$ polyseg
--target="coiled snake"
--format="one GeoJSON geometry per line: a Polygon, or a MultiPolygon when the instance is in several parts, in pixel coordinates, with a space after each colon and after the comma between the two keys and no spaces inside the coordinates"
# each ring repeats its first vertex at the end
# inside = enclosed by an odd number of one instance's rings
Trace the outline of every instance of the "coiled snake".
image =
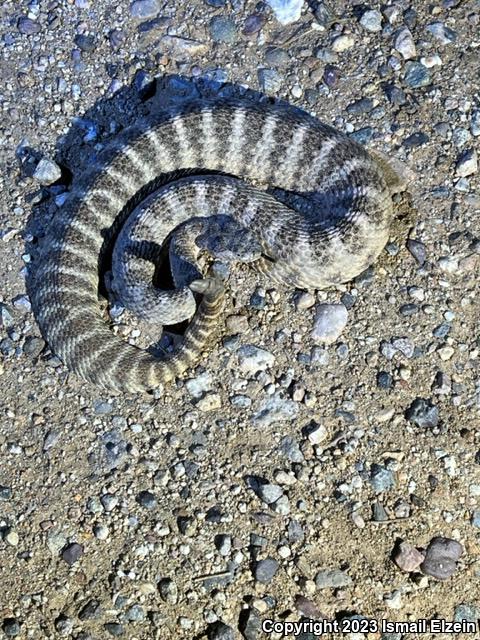
{"type": "Polygon", "coordinates": [[[392,194],[402,188],[402,178],[379,156],[373,155],[346,135],[304,113],[269,105],[242,104],[236,101],[200,102],[190,104],[175,112],[152,117],[111,144],[93,168],[76,183],[64,207],[56,214],[48,235],[48,248],[39,263],[33,301],[36,318],[51,348],[71,370],[95,384],[122,391],[151,391],[198,361],[203,350],[211,346],[223,307],[224,287],[218,276],[203,273],[201,258],[205,251],[220,259],[252,261],[275,281],[306,289],[324,288],[351,280],[374,261],[386,243],[393,211],[392,194]],[[161,359],[115,336],[101,316],[98,297],[100,281],[99,266],[111,234],[125,222],[113,253],[113,286],[123,304],[145,318],[172,324],[194,315],[178,350],[161,359]],[[152,285],[152,276],[161,245],[168,236],[175,290],[163,291],[152,285]],[[298,194],[311,202],[309,207],[294,209],[274,191],[298,194]],[[190,173],[200,170],[202,175],[187,176],[155,189],[159,176],[186,170],[190,173]],[[138,192],[155,192],[137,206],[138,192]],[[196,313],[194,291],[203,295],[196,313]],[[222,231],[230,239],[222,243],[222,231]]]}

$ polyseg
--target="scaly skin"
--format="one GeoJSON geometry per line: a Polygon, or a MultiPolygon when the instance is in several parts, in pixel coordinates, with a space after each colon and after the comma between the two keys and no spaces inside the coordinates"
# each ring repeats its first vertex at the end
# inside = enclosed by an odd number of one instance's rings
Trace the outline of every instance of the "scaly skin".
{"type": "Polygon", "coordinates": [[[133,208],[136,194],[160,175],[181,170],[201,169],[233,175],[246,183],[220,178],[218,182],[207,180],[207,186],[197,187],[194,180],[168,190],[160,220],[160,235],[165,237],[172,228],[198,210],[199,198],[207,199],[203,215],[208,215],[210,199],[220,203],[223,211],[256,233],[266,258],[260,262],[273,278],[301,288],[323,288],[352,279],[373,262],[387,241],[392,214],[391,192],[386,180],[394,185],[395,175],[389,176],[382,159],[371,157],[366,150],[343,134],[303,113],[293,113],[272,105],[260,106],[229,101],[215,103],[195,102],[176,113],[155,117],[123,135],[100,159],[98,164],[74,186],[70,198],[53,221],[47,251],[39,264],[33,302],[36,318],[51,348],[71,370],[98,385],[122,391],[147,391],[175,377],[198,360],[201,353],[212,345],[223,305],[223,287],[214,280],[191,287],[207,290],[178,351],[170,358],[158,359],[115,336],[101,318],[98,299],[100,258],[105,250],[105,239],[121,226],[133,208]],[[261,188],[257,191],[251,185],[297,192],[314,202],[314,213],[304,215],[279,202],[261,188]]]}

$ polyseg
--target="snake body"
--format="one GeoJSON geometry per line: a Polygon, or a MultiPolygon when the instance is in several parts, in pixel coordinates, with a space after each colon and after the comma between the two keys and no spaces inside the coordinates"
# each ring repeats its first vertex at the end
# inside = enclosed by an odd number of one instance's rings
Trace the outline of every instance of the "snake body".
{"type": "Polygon", "coordinates": [[[373,262],[387,242],[392,213],[392,193],[397,190],[396,176],[385,163],[344,134],[305,113],[291,111],[272,105],[256,105],[226,102],[195,102],[174,112],[151,117],[116,140],[99,159],[98,163],[75,184],[68,200],[55,217],[48,232],[48,247],[39,263],[33,301],[37,321],[52,350],[76,373],[95,384],[122,391],[142,391],[154,389],[194,364],[213,341],[223,307],[223,287],[216,277],[202,278],[194,239],[211,216],[227,216],[256,239],[263,255],[257,259],[258,268],[277,281],[307,289],[323,288],[350,280],[373,262]],[[123,299],[142,308],[141,294],[147,294],[160,316],[164,304],[178,311],[173,320],[192,315],[192,291],[201,292],[203,297],[178,349],[171,356],[159,358],[130,344],[113,333],[102,318],[99,305],[100,264],[114,230],[125,224],[129,232],[119,232],[124,248],[113,253],[113,264],[119,288],[128,287],[123,299]],[[174,260],[186,263],[190,276],[173,275],[178,291],[168,293],[165,302],[151,282],[152,272],[141,274],[145,261],[152,259],[152,246],[158,247],[173,232],[172,241],[181,247],[174,260]],[[221,176],[203,175],[182,178],[156,190],[155,185],[160,175],[199,170],[221,176]],[[138,194],[146,189],[155,192],[155,205],[138,204],[138,194]],[[310,207],[293,209],[287,197],[292,193],[309,201],[310,207]],[[131,281],[137,272],[143,283],[136,288],[131,281]]]}

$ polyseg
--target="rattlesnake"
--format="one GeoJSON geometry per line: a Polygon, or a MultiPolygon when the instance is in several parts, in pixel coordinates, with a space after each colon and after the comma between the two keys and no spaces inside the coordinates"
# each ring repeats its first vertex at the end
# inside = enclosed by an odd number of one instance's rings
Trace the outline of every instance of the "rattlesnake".
{"type": "Polygon", "coordinates": [[[205,279],[197,262],[199,250],[195,238],[202,230],[208,246],[209,215],[231,219],[234,229],[244,230],[258,268],[276,281],[307,289],[323,288],[351,280],[375,260],[387,241],[393,209],[391,194],[403,188],[402,177],[380,156],[371,154],[349,137],[309,115],[270,104],[254,105],[231,101],[211,102],[197,101],[171,113],[152,116],[118,138],[100,157],[98,163],[77,181],[67,201],[55,217],[47,234],[47,249],[40,260],[32,300],[36,317],[50,348],[77,374],[99,385],[122,391],[151,391],[197,362],[203,350],[210,347],[223,309],[223,283],[210,271],[205,279]],[[120,246],[113,254],[114,284],[126,306],[142,310],[141,294],[147,294],[151,304],[144,317],[168,309],[160,321],[178,322],[194,311],[192,290],[203,297],[177,351],[161,359],[128,343],[112,332],[101,316],[98,297],[100,283],[99,268],[111,240],[130,214],[126,231],[120,231],[120,246]],[[157,255],[160,244],[181,223],[171,242],[179,247],[172,255],[177,294],[164,296],[147,281],[132,283],[132,277],[152,278],[152,270],[145,261],[157,255]],[[185,176],[157,189],[159,176],[193,170],[222,174],[185,176]],[[287,198],[293,191],[314,206],[293,210],[287,198]],[[155,193],[138,207],[139,193],[155,193]]]}

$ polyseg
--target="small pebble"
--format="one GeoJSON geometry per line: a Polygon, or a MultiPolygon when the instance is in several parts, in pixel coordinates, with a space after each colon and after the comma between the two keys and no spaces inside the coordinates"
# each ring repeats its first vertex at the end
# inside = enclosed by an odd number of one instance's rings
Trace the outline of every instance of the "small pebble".
{"type": "Polygon", "coordinates": [[[372,32],[377,32],[381,31],[382,27],[382,15],[379,11],[375,10],[368,10],[363,13],[360,20],[360,23],[367,31],[372,32]]]}
{"type": "Polygon", "coordinates": [[[41,26],[38,22],[27,17],[20,17],[17,23],[17,27],[19,32],[25,35],[33,35],[39,33],[41,30],[41,26]]]}
{"type": "Polygon", "coordinates": [[[107,632],[108,633],[112,636],[117,637],[124,635],[125,630],[122,624],[113,622],[109,622],[109,623],[104,624],[104,627],[107,632]]]}
{"type": "Polygon", "coordinates": [[[336,569],[329,569],[318,571],[315,577],[315,584],[318,589],[349,587],[353,582],[351,577],[343,571],[336,569]]]}
{"type": "Polygon", "coordinates": [[[96,49],[96,40],[93,35],[77,34],[74,39],[74,41],[78,48],[85,52],[90,52],[96,49]]]}
{"type": "Polygon", "coordinates": [[[304,4],[303,0],[265,0],[272,10],[276,18],[283,26],[297,21],[300,17],[304,4]]]}
{"type": "Polygon", "coordinates": [[[256,563],[254,572],[254,576],[257,581],[267,585],[273,579],[279,568],[278,562],[273,558],[269,557],[260,561],[256,563]]]}
{"type": "Polygon", "coordinates": [[[11,546],[14,547],[18,546],[19,541],[19,537],[17,532],[9,528],[4,537],[5,542],[11,546]]]}
{"type": "Polygon", "coordinates": [[[412,61],[408,61],[405,66],[404,73],[404,79],[407,85],[413,88],[419,88],[427,86],[431,83],[431,77],[429,71],[420,63],[412,61]]]}
{"type": "Polygon", "coordinates": [[[209,626],[207,630],[207,636],[208,640],[236,640],[236,636],[233,628],[218,620],[209,626]]]}
{"type": "Polygon", "coordinates": [[[397,33],[394,40],[394,47],[402,56],[404,60],[408,60],[416,57],[416,49],[414,40],[411,31],[406,27],[402,27],[397,33]]]}
{"type": "Polygon", "coordinates": [[[457,39],[457,33],[453,30],[448,27],[441,22],[435,22],[426,26],[426,30],[433,35],[435,39],[443,45],[449,44],[453,42],[457,39]]]}
{"type": "Polygon", "coordinates": [[[461,154],[457,160],[456,165],[455,172],[457,176],[462,177],[466,177],[477,173],[478,169],[478,160],[477,151],[473,149],[467,149],[461,154]]]}
{"type": "Polygon", "coordinates": [[[403,540],[398,546],[393,557],[394,561],[401,570],[409,573],[417,570],[424,560],[424,555],[411,545],[403,540]]]}
{"type": "Polygon", "coordinates": [[[21,628],[19,622],[14,618],[5,618],[2,623],[2,629],[7,637],[15,637],[20,634],[21,628]]]}
{"type": "Polygon", "coordinates": [[[340,53],[350,49],[354,46],[355,42],[354,38],[350,35],[343,34],[336,37],[332,44],[332,50],[336,52],[336,53],[340,53]]]}
{"type": "Polygon", "coordinates": [[[45,185],[49,185],[59,180],[61,176],[61,170],[59,166],[53,161],[46,158],[42,158],[37,165],[35,170],[33,176],[40,184],[45,185]]]}
{"type": "Polygon", "coordinates": [[[314,341],[318,343],[330,344],[336,341],[344,330],[348,320],[348,313],[346,307],[342,304],[322,304],[317,307],[316,316],[313,329],[311,334],[314,341]]]}
{"type": "Polygon", "coordinates": [[[210,34],[213,41],[219,43],[232,44],[236,38],[236,31],[235,22],[230,17],[224,16],[216,16],[210,20],[210,34]]]}
{"type": "Polygon", "coordinates": [[[461,544],[454,540],[448,538],[436,537],[431,540],[425,552],[425,559],[420,566],[421,571],[425,574],[433,577],[439,580],[444,580],[450,577],[457,569],[456,563],[463,553],[463,548],[461,544]]]}
{"type": "Polygon", "coordinates": [[[416,398],[407,410],[405,416],[410,422],[422,428],[433,428],[437,426],[439,422],[439,412],[438,407],[434,405],[431,401],[423,398],[416,398]]]}
{"type": "Polygon", "coordinates": [[[244,375],[251,375],[272,367],[275,362],[275,356],[267,350],[257,347],[254,345],[243,345],[237,352],[240,372],[244,375]]]}
{"type": "Polygon", "coordinates": [[[173,605],[177,604],[178,598],[178,589],[176,583],[170,578],[164,578],[159,581],[158,586],[161,598],[167,603],[173,605]]]}
{"type": "Polygon", "coordinates": [[[162,6],[160,0],[136,0],[131,4],[130,8],[130,12],[133,17],[139,19],[146,19],[155,17],[159,12],[162,6]]]}
{"type": "Polygon", "coordinates": [[[283,82],[283,77],[274,69],[269,69],[265,68],[258,71],[258,76],[259,84],[262,90],[263,91],[270,94],[273,94],[281,89],[283,82]]]}
{"type": "Polygon", "coordinates": [[[395,482],[394,476],[392,472],[388,469],[378,464],[372,464],[370,472],[369,480],[376,493],[381,493],[390,489],[394,486],[395,482]]]}
{"type": "Polygon", "coordinates": [[[308,292],[301,292],[295,296],[294,301],[296,309],[300,311],[308,309],[312,307],[315,303],[315,296],[308,292]]]}
{"type": "Polygon", "coordinates": [[[62,552],[61,556],[64,561],[71,566],[79,560],[84,554],[84,550],[83,546],[77,543],[72,543],[67,545],[62,552]]]}
{"type": "Polygon", "coordinates": [[[422,242],[412,239],[408,239],[406,245],[408,250],[418,263],[419,265],[423,265],[426,260],[426,250],[425,246],[422,242]]]}
{"type": "Polygon", "coordinates": [[[152,509],[156,507],[157,501],[155,495],[148,490],[144,490],[139,493],[136,498],[137,503],[141,506],[147,509],[152,509]]]}

